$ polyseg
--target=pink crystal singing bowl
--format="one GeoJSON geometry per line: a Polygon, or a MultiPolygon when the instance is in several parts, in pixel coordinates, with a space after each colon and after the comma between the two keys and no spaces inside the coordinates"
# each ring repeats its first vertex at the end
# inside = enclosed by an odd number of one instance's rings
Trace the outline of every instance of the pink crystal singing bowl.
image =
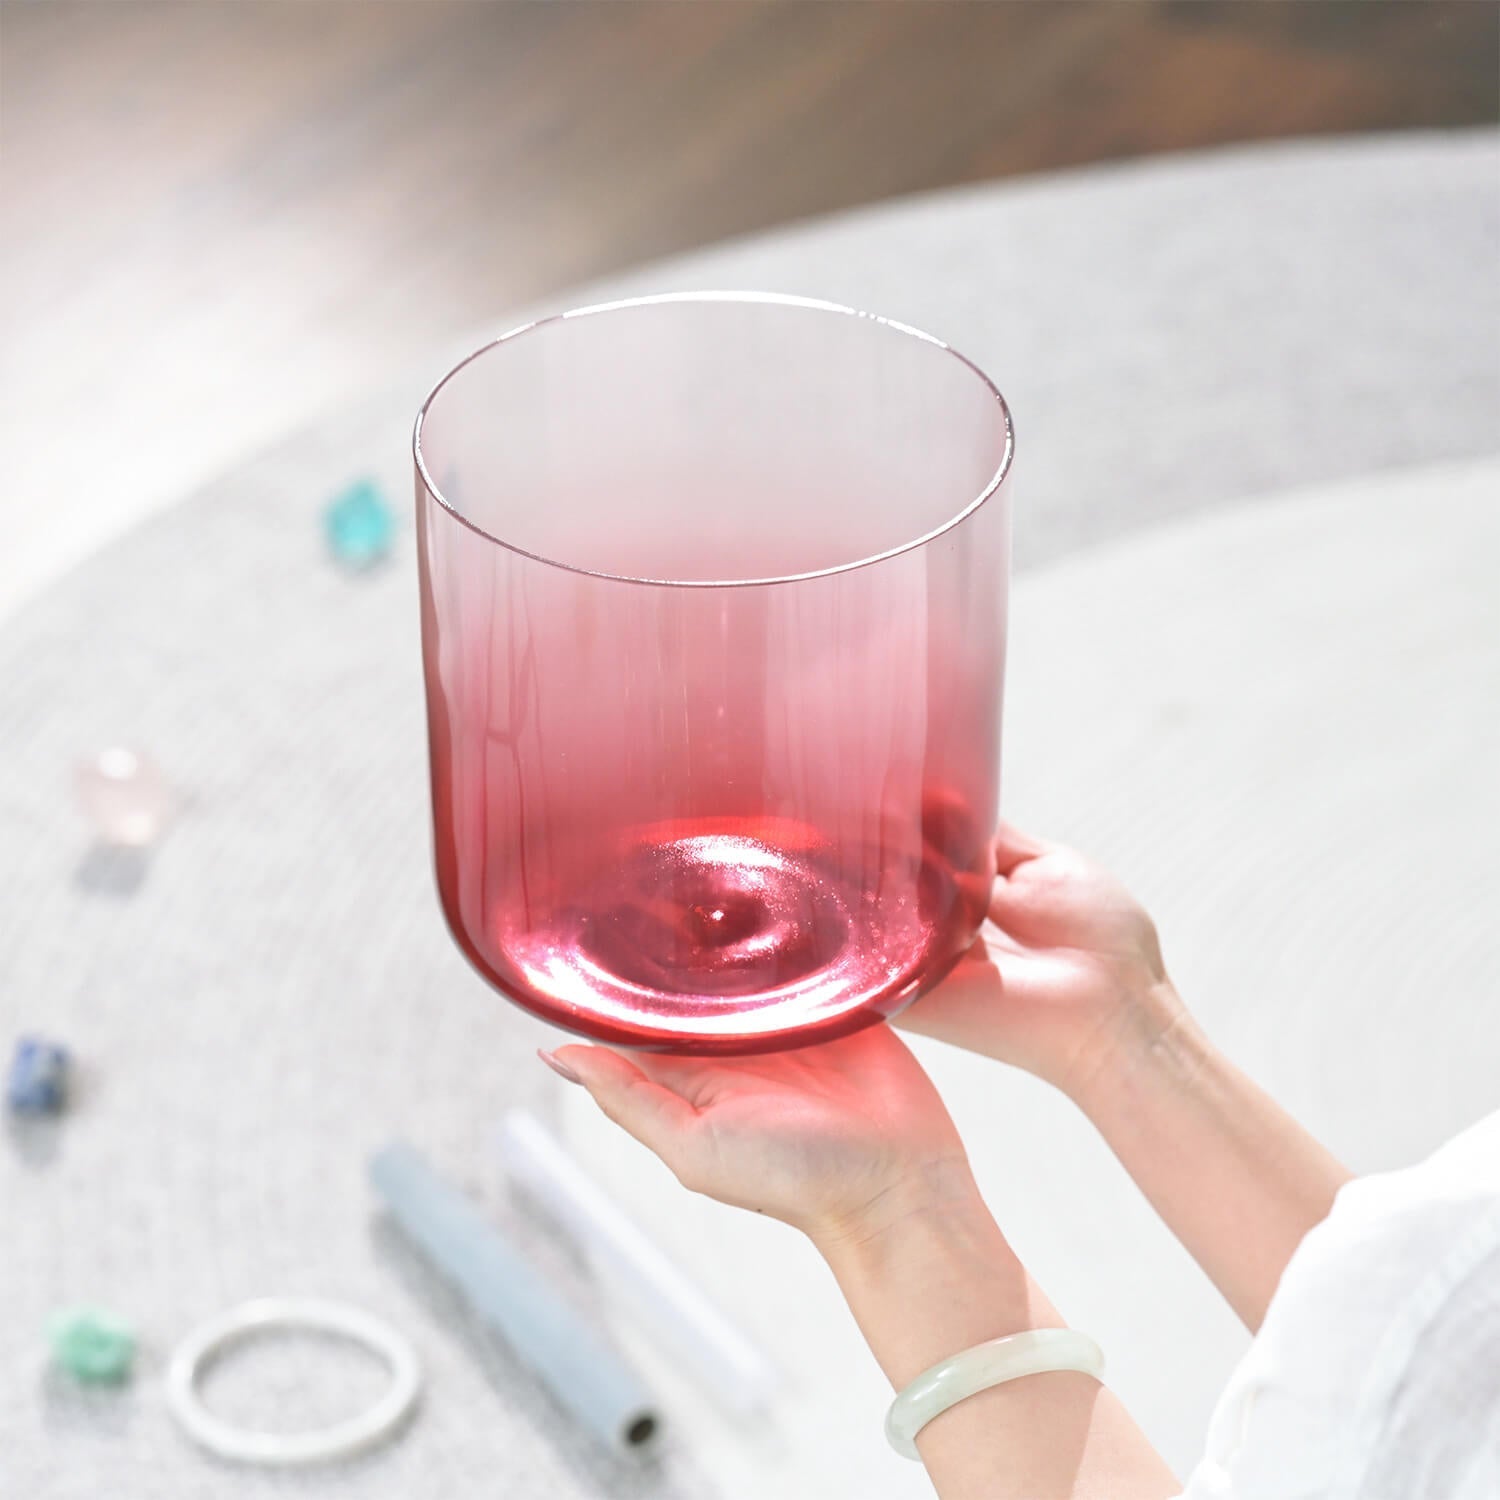
{"type": "Polygon", "coordinates": [[[490,984],[539,1017],[578,1033],[631,1047],[686,1053],[759,1052],[830,1039],[887,1017],[940,979],[976,938],[993,876],[1009,550],[1010,415],[998,391],[976,367],[927,334],[830,304],[764,295],[698,293],[590,307],[522,328],[479,351],[442,380],[420,411],[415,432],[420,583],[437,881],[446,918],[461,949],[490,984]]]}

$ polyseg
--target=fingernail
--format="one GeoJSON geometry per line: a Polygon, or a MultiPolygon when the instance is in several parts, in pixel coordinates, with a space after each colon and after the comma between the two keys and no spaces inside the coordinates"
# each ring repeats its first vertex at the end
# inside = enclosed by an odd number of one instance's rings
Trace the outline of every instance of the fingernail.
{"type": "Polygon", "coordinates": [[[577,1072],[560,1059],[551,1051],[539,1048],[537,1052],[538,1057],[550,1068],[556,1073],[570,1083],[581,1084],[582,1080],[577,1072]]]}

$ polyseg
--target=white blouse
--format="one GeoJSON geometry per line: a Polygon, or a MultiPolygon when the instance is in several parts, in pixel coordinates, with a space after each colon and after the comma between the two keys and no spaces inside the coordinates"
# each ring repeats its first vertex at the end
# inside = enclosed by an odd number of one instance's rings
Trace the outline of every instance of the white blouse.
{"type": "Polygon", "coordinates": [[[1463,1133],[1416,1167],[1356,1180],[1340,1190],[1328,1219],[1309,1234],[1290,1260],[1257,1336],[1214,1410],[1205,1457],[1192,1475],[1182,1500],[1496,1500],[1500,1495],[1500,1115],[1499,1111],[1463,1133]]]}

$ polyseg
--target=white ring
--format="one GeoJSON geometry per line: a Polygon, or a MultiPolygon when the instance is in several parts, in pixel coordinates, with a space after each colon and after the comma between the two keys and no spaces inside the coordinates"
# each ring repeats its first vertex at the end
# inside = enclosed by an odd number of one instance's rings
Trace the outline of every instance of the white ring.
{"type": "Polygon", "coordinates": [[[270,1466],[289,1466],[349,1456],[370,1447],[389,1434],[411,1410],[420,1389],[420,1370],[413,1348],[389,1326],[357,1308],[325,1300],[276,1297],[243,1303],[194,1330],[174,1351],[165,1378],[167,1405],[180,1426],[202,1447],[222,1458],[270,1466]],[[386,1361],[393,1375],[390,1387],[372,1407],[355,1417],[317,1431],[283,1434],[236,1427],[214,1416],[201,1401],[197,1381],[204,1363],[232,1343],[267,1329],[327,1332],[350,1338],[386,1361]]]}
{"type": "Polygon", "coordinates": [[[1105,1361],[1099,1346],[1086,1335],[1068,1328],[1046,1328],[1026,1331],[993,1339],[955,1354],[922,1372],[897,1395],[888,1410],[884,1429],[889,1443],[901,1456],[921,1461],[915,1438],[928,1422],[968,1397],[1014,1379],[1038,1373],[1076,1371],[1100,1378],[1105,1361]]]}

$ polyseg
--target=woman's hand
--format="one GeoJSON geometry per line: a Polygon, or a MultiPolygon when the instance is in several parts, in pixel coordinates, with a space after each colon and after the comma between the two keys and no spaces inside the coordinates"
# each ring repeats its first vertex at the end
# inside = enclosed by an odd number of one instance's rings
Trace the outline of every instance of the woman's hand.
{"type": "Polygon", "coordinates": [[[1002,826],[995,843],[998,871],[983,937],[946,981],[899,1016],[898,1025],[1019,1066],[1058,1086],[1086,1112],[1142,1191],[1251,1329],[1257,1328],[1287,1262],[1302,1237],[1324,1217],[1348,1173],[1328,1152],[1213,1047],[1189,1016],[1166,975],[1156,931],[1148,915],[1113,877],[1081,855],[1002,826]]]}
{"type": "Polygon", "coordinates": [[[1184,1009],[1168,981],[1155,928],[1146,912],[1113,876],[1076,852],[1002,825],[995,839],[998,873],[990,898],[988,920],[979,940],[945,981],[898,1017],[896,1025],[1016,1065],[1058,1086],[1076,1098],[1094,1073],[1111,1062],[1122,1043],[1153,1042],[1181,1019],[1184,1009]]]}
{"type": "MultiPolygon", "coordinates": [[[[884,1024],[805,1051],[718,1060],[639,1055],[629,1059],[604,1048],[572,1044],[542,1058],[587,1089],[606,1113],[664,1160],[685,1186],[734,1205],[769,1213],[806,1232],[823,1254],[883,1370],[898,1389],[940,1359],[984,1340],[1062,1321],[1011,1251],[978,1194],[955,1128],[934,1088],[902,1041],[884,1024]]],[[[916,1441],[943,1500],[1107,1494],[1149,1500],[1177,1491],[1170,1474],[1111,1394],[1085,1374],[1048,1373],[981,1392],[929,1423],[916,1441]]]]}
{"type": "Polygon", "coordinates": [[[843,1039],[804,1050],[719,1060],[619,1054],[601,1047],[570,1045],[542,1057],[588,1090],[606,1114],[662,1158],[685,1186],[725,1202],[772,1215],[806,1232],[822,1248],[875,1235],[898,1219],[973,1193],[963,1145],[937,1092],[903,1042],[885,1025],[877,1025],[843,1039]]]}

